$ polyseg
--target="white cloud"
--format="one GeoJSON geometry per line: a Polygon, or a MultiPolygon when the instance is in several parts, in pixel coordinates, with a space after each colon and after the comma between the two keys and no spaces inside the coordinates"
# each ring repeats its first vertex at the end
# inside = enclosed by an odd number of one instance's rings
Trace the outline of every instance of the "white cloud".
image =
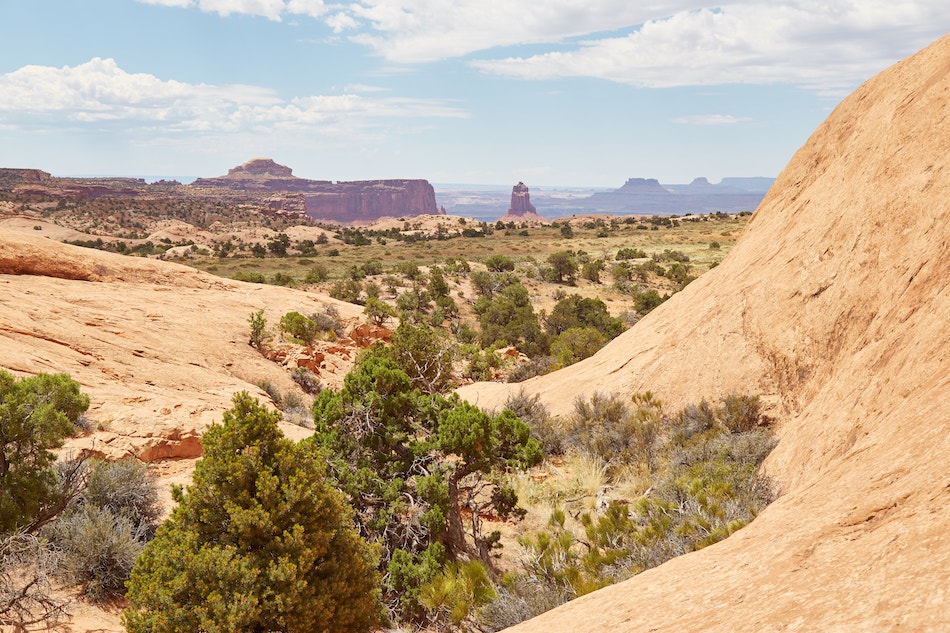
{"type": "Polygon", "coordinates": [[[679,117],[672,119],[673,123],[692,125],[712,126],[733,125],[750,120],[747,118],[736,117],[731,115],[713,114],[706,114],[704,115],[691,115],[679,117]]]}
{"type": "Polygon", "coordinates": [[[322,0],[137,0],[142,3],[181,8],[197,8],[204,12],[215,13],[224,17],[234,14],[243,14],[263,17],[279,22],[284,14],[299,15],[306,15],[312,17],[321,17],[327,10],[322,0]]]}
{"type": "Polygon", "coordinates": [[[329,135],[369,131],[390,120],[466,117],[466,112],[443,101],[389,97],[373,99],[354,94],[303,96],[284,101],[272,90],[253,86],[192,84],[162,80],[152,75],[126,73],[111,59],[96,58],[75,67],[26,66],[0,77],[0,125],[32,129],[53,129],[67,127],[95,129],[120,124],[124,129],[146,131],[153,135],[189,133],[223,134],[291,130],[298,134],[329,135]]]}
{"type": "Polygon", "coordinates": [[[354,36],[355,41],[365,44],[390,61],[400,63],[417,63],[462,56],[475,52],[503,46],[557,42],[569,38],[636,25],[657,16],[667,16],[676,12],[704,6],[703,2],[692,0],[645,0],[637,3],[626,0],[547,0],[542,2],[522,0],[361,0],[350,5],[347,10],[356,18],[369,24],[372,30],[354,36]]]}
{"type": "Polygon", "coordinates": [[[341,33],[346,30],[354,29],[359,26],[359,22],[349,14],[343,12],[339,12],[329,16],[325,19],[325,23],[337,34],[341,33]]]}
{"type": "Polygon", "coordinates": [[[319,17],[337,34],[343,33],[393,64],[415,64],[480,54],[483,58],[470,63],[484,72],[519,79],[551,79],[567,77],[591,77],[643,87],[784,83],[837,95],[950,30],[950,15],[943,0],[793,0],[766,2],[758,0],[580,0],[362,0],[325,4],[322,0],[138,0],[147,3],[190,8],[221,14],[244,13],[278,20],[291,14],[319,17]],[[490,51],[504,47],[529,47],[532,52],[508,57],[491,56],[490,51]]]}
{"type": "Polygon", "coordinates": [[[678,12],[670,17],[650,20],[628,35],[591,39],[566,51],[554,51],[530,56],[475,61],[473,65],[483,71],[520,79],[547,79],[565,77],[595,77],[642,87],[666,87],[698,85],[787,83],[827,93],[839,93],[942,35],[950,24],[950,16],[936,0],[897,3],[878,0],[818,2],[803,0],[779,4],[729,3],[720,8],[678,12]]]}

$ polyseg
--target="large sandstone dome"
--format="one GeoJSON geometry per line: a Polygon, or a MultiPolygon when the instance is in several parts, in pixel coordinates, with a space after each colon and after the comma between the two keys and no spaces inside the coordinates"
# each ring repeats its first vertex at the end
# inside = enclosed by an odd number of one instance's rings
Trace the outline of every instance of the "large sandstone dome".
{"type": "MultiPolygon", "coordinates": [[[[590,359],[562,371],[514,386],[538,394],[554,411],[566,411],[576,395],[599,391],[629,393],[650,389],[672,402],[737,392],[765,394],[775,403],[780,443],[765,465],[784,493],[749,526],[719,544],[672,561],[624,583],[591,594],[514,628],[518,632],[655,631],[950,631],[950,223],[950,35],[872,79],[842,102],[787,165],[727,259],[590,359]]],[[[465,398],[490,406],[501,405],[512,386],[476,385],[462,391],[465,398]]]]}

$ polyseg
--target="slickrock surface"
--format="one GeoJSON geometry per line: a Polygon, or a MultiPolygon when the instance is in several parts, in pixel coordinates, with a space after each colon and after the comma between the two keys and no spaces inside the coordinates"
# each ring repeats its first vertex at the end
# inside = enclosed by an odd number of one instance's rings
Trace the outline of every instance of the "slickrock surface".
{"type": "Polygon", "coordinates": [[[950,35],[872,79],[843,101],[794,157],[774,185],[727,259],[591,358],[565,370],[518,385],[474,385],[462,390],[463,398],[498,407],[515,387],[537,394],[557,413],[569,410],[575,396],[599,391],[629,394],[649,389],[673,403],[736,392],[764,394],[775,405],[780,443],[765,465],[784,493],[751,524],[722,543],[672,561],[624,583],[593,593],[512,629],[518,633],[612,631],[950,631],[950,235],[950,133],[950,35]]]}
{"type": "MultiPolygon", "coordinates": [[[[320,295],[278,287],[229,281],[176,264],[123,256],[66,245],[28,233],[0,228],[0,366],[18,373],[68,372],[92,398],[89,416],[98,430],[71,443],[72,448],[88,450],[113,458],[132,456],[147,461],[198,456],[198,437],[205,426],[220,419],[233,394],[244,389],[266,399],[258,383],[269,380],[284,393],[295,388],[286,369],[270,361],[248,345],[250,313],[262,308],[272,332],[283,314],[293,309],[307,314],[334,304],[344,318],[354,322],[361,318],[361,308],[320,295]]],[[[344,361],[319,375],[329,387],[338,383],[349,366],[344,361]]],[[[288,425],[287,431],[300,434],[299,427],[288,425]]]]}

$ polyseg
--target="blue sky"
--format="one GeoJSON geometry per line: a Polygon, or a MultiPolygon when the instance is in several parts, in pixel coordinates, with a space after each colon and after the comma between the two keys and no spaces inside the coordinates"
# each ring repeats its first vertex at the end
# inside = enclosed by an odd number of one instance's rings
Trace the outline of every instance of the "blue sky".
{"type": "Polygon", "coordinates": [[[950,29],[945,0],[828,0],[708,2],[681,0],[354,0],[338,4],[328,0],[0,0],[0,167],[38,167],[56,175],[215,176],[253,157],[272,157],[301,177],[336,180],[427,178],[430,182],[618,187],[629,177],[648,177],[673,185],[704,175],[714,182],[726,176],[775,176],[840,99],[878,71],[926,46],[950,29]]]}

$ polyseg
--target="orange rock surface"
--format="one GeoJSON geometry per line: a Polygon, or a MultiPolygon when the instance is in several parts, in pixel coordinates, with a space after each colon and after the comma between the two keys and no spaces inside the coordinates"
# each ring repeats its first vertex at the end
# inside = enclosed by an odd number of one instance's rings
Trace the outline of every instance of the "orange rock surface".
{"type": "Polygon", "coordinates": [[[736,392],[764,394],[774,406],[780,442],[764,467],[781,484],[782,496],[747,527],[719,544],[674,560],[625,582],[591,594],[511,629],[520,633],[620,631],[950,631],[950,221],[950,35],[868,81],[840,104],[792,159],[770,191],[728,258],[589,360],[516,386],[475,384],[460,393],[479,405],[500,406],[514,386],[538,394],[553,411],[568,411],[575,397],[595,391],[632,393],[649,389],[673,403],[736,392]]]}

